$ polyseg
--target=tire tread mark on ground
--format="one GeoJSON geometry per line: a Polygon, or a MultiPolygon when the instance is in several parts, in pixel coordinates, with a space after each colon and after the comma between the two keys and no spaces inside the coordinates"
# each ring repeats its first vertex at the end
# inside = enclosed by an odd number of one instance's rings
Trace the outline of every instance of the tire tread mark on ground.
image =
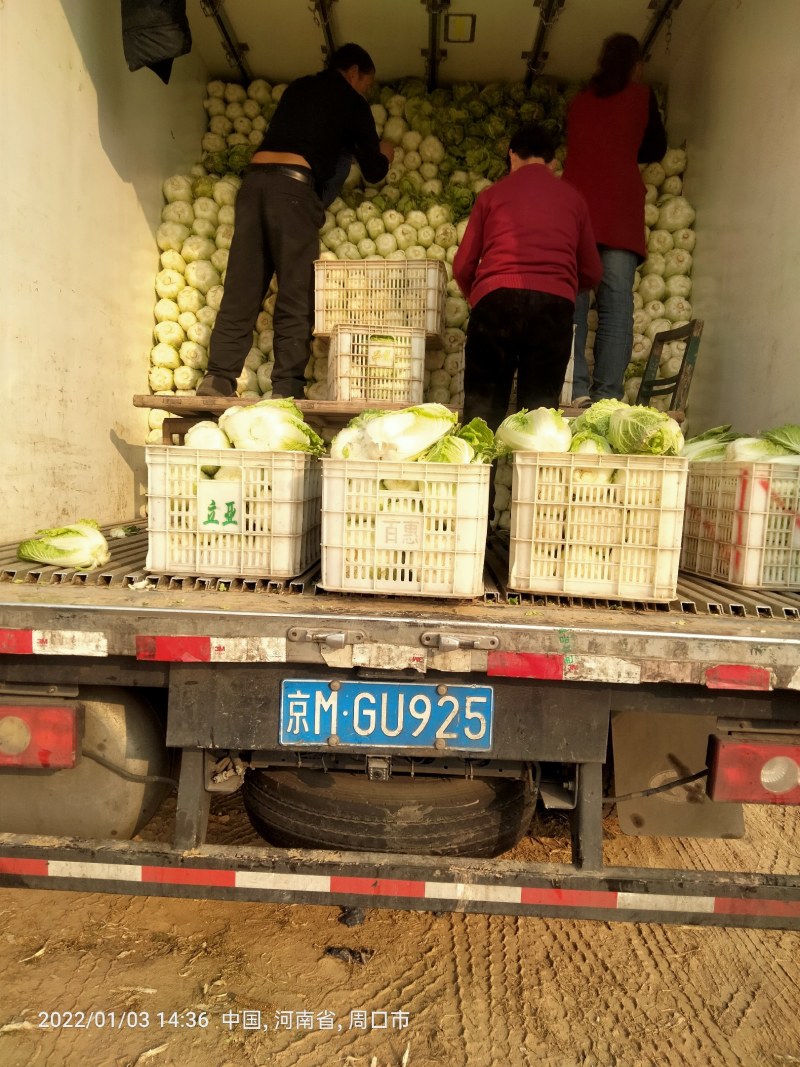
{"type": "Polygon", "coordinates": [[[519,1055],[521,1063],[530,1063],[528,1053],[529,1021],[532,1005],[526,971],[526,960],[521,950],[522,944],[519,935],[519,917],[505,917],[501,934],[502,946],[502,954],[509,978],[506,1001],[503,1007],[503,1013],[508,1021],[509,1035],[509,1043],[513,1053],[519,1055]]]}
{"type": "MultiPolygon", "coordinates": [[[[408,1035],[407,1041],[411,1039],[413,1023],[426,1010],[430,1011],[435,1005],[437,989],[450,977],[441,968],[437,970],[430,966],[430,960],[439,961],[435,946],[431,945],[412,965],[407,972],[398,974],[395,970],[391,979],[371,986],[367,983],[368,972],[359,969],[353,973],[364,978],[359,993],[363,1004],[370,1004],[368,1011],[376,1012],[404,1010],[409,1013],[409,1030],[391,1029],[391,1017],[388,1033],[400,1043],[408,1035]],[[402,1007],[397,1004],[397,985],[404,983],[402,1007]]],[[[287,1067],[330,1067],[330,1031],[316,1031],[304,1032],[301,1038],[292,1033],[290,1041],[269,1050],[277,1065],[282,1062],[277,1058],[291,1053],[292,1059],[285,1061],[287,1067]]],[[[369,1034],[369,1030],[344,1030],[336,1034],[337,1056],[341,1056],[343,1062],[360,1038],[369,1034]]],[[[276,1033],[289,1035],[289,1031],[272,1031],[276,1033]]]]}
{"type": "Polygon", "coordinates": [[[718,959],[725,959],[725,948],[729,935],[738,933],[711,927],[704,930],[649,923],[631,928],[636,932],[632,942],[642,974],[649,975],[651,980],[641,989],[646,997],[654,976],[667,988],[675,973],[675,957],[688,956],[688,962],[678,968],[683,980],[671,989],[672,1006],[667,1009],[652,1002],[641,1032],[642,1046],[655,1061],[679,1067],[686,1063],[705,1061],[712,1067],[732,1067],[743,1063],[736,1051],[726,1047],[726,1036],[720,1024],[716,1005],[727,996],[722,984],[716,983],[713,991],[709,985],[710,974],[705,969],[702,977],[703,987],[698,989],[691,964],[692,950],[680,954],[675,951],[679,944],[684,948],[688,939],[697,944],[697,938],[719,942],[718,959]]]}
{"type": "MultiPolygon", "coordinates": [[[[464,1067],[483,1067],[491,1062],[494,1052],[491,1040],[491,1014],[488,1008],[488,999],[485,995],[485,982],[475,968],[477,963],[469,923],[475,916],[459,913],[449,915],[454,959],[458,978],[458,999],[463,1039],[464,1067]],[[480,982],[484,989],[478,988],[480,982]]],[[[485,916],[477,916],[485,920],[485,916]]]]}
{"type": "Polygon", "coordinates": [[[469,948],[469,957],[473,974],[478,977],[484,988],[478,992],[484,994],[488,1018],[487,1032],[489,1036],[489,1045],[496,1060],[501,1063],[510,1063],[508,1056],[509,1047],[508,1030],[505,1020],[505,999],[502,994],[504,982],[504,962],[502,956],[502,942],[498,933],[507,917],[497,915],[470,915],[465,917],[469,948]]]}

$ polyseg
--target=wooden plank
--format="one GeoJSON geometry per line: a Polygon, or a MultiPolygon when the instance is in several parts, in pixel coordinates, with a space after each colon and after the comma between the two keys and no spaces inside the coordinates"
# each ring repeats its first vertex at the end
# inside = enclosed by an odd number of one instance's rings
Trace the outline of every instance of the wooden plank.
{"type": "MultiPolygon", "coordinates": [[[[182,442],[184,434],[195,423],[207,418],[216,418],[232,406],[245,407],[258,403],[255,398],[228,397],[161,396],[146,394],[138,394],[133,397],[134,406],[166,411],[176,418],[166,420],[162,427],[162,439],[164,444],[172,444],[172,435],[177,434],[182,442]]],[[[296,404],[306,420],[326,441],[330,441],[337,432],[352,419],[366,410],[378,408],[382,410],[399,410],[409,406],[402,402],[297,400],[296,404]]],[[[459,408],[451,407],[452,411],[459,413],[459,408]]]]}
{"type": "MultiPolygon", "coordinates": [[[[178,415],[187,415],[205,412],[212,414],[221,413],[233,406],[250,406],[258,402],[255,398],[229,397],[164,396],[146,394],[138,394],[133,397],[133,406],[162,410],[178,415]]],[[[297,406],[304,415],[352,418],[366,410],[374,409],[387,410],[401,410],[411,405],[402,402],[385,402],[373,400],[334,401],[324,400],[295,400],[297,406]]],[[[455,406],[449,410],[459,411],[455,406]]]]}
{"type": "MultiPolygon", "coordinates": [[[[250,406],[258,402],[255,398],[229,397],[162,396],[147,394],[137,394],[132,398],[135,407],[163,410],[178,416],[190,416],[206,412],[209,416],[221,414],[231,406],[250,406]]],[[[309,421],[341,424],[370,409],[399,410],[409,406],[402,402],[296,400],[297,407],[309,421]]],[[[584,413],[586,409],[565,404],[559,408],[566,417],[576,417],[584,413]]],[[[685,411],[672,410],[666,413],[681,425],[685,419],[685,411]]],[[[460,409],[450,405],[450,410],[460,413],[460,409]]]]}

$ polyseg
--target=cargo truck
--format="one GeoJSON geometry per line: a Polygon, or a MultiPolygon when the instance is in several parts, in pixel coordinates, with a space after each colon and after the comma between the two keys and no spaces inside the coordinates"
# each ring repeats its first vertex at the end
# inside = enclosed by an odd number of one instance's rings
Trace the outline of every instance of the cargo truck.
{"type": "MultiPolygon", "coordinates": [[[[298,579],[271,581],[146,573],[146,532],[113,540],[110,565],[88,573],[16,562],[16,543],[35,530],[87,515],[110,525],[143,520],[146,418],[130,399],[143,391],[162,180],[195,161],[205,118],[200,105],[208,77],[226,75],[209,16],[219,5],[189,5],[197,48],[176,62],[169,85],[123,66],[118,13],[102,2],[33,2],[1,10],[6,155],[2,341],[6,391],[0,583],[0,885],[145,894],[795,928],[800,927],[800,875],[615,867],[603,864],[603,812],[615,796],[620,829],[645,836],[732,837],[743,832],[742,805],[800,802],[800,595],[747,589],[683,575],[670,603],[511,592],[501,543],[490,544],[482,596],[465,601],[326,594],[312,569],[298,579]],[[569,863],[528,863],[512,850],[531,822],[548,809],[569,813],[573,853],[569,863]],[[260,847],[208,843],[208,813],[214,796],[239,791],[265,842],[260,847]],[[178,798],[166,838],[153,841],[141,832],[175,786],[178,798]],[[405,707],[407,729],[398,733],[398,708],[405,707]]],[[[793,0],[689,0],[660,6],[664,31],[654,40],[652,73],[666,84],[670,144],[685,143],[691,160],[687,186],[698,212],[694,307],[706,324],[689,410],[693,431],[727,421],[753,429],[797,420],[800,398],[792,339],[798,334],[798,270],[794,236],[800,98],[793,94],[800,15],[793,0]]],[[[436,9],[399,11],[391,42],[372,4],[343,0],[316,28],[290,4],[275,5],[269,26],[247,5],[227,5],[227,52],[279,81],[315,68],[331,28],[370,47],[386,80],[420,68],[419,19],[436,9]],[[250,52],[231,47],[232,25],[250,52]]],[[[537,63],[544,53],[533,14],[479,2],[474,43],[450,44],[437,75],[485,82],[522,75],[517,42],[530,21],[537,63]]],[[[554,16],[546,74],[584,77],[603,35],[616,29],[642,34],[654,16],[643,0],[610,19],[588,0],[569,0],[542,13],[554,16]]]]}

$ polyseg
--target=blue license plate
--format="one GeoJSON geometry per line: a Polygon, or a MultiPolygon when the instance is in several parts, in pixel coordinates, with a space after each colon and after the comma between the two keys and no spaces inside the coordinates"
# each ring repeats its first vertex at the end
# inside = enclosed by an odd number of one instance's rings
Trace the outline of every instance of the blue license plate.
{"type": "Polygon", "coordinates": [[[280,744],[292,746],[330,746],[332,737],[338,739],[332,744],[347,747],[459,750],[486,752],[492,750],[493,690],[487,686],[415,684],[382,682],[334,682],[286,679],[282,682],[280,744]]]}

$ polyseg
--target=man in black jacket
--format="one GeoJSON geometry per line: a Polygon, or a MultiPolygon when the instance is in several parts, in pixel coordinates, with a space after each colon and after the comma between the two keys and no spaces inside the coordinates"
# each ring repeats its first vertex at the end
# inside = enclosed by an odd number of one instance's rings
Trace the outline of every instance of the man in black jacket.
{"type": "Polygon", "coordinates": [[[374,85],[375,67],[368,53],[356,44],[345,44],[332,55],[326,70],[297,80],[288,86],[246,173],[236,200],[236,224],[227,267],[224,296],[211,338],[208,370],[197,391],[200,396],[232,396],[252,341],[253,328],[274,272],[280,285],[274,312],[274,341],[273,396],[303,397],[305,368],[308,361],[313,323],[313,263],[319,253],[319,229],[325,216],[320,195],[337,170],[343,153],[354,155],[367,182],[379,182],[385,175],[393,156],[392,144],[380,142],[366,97],[374,85]]]}

